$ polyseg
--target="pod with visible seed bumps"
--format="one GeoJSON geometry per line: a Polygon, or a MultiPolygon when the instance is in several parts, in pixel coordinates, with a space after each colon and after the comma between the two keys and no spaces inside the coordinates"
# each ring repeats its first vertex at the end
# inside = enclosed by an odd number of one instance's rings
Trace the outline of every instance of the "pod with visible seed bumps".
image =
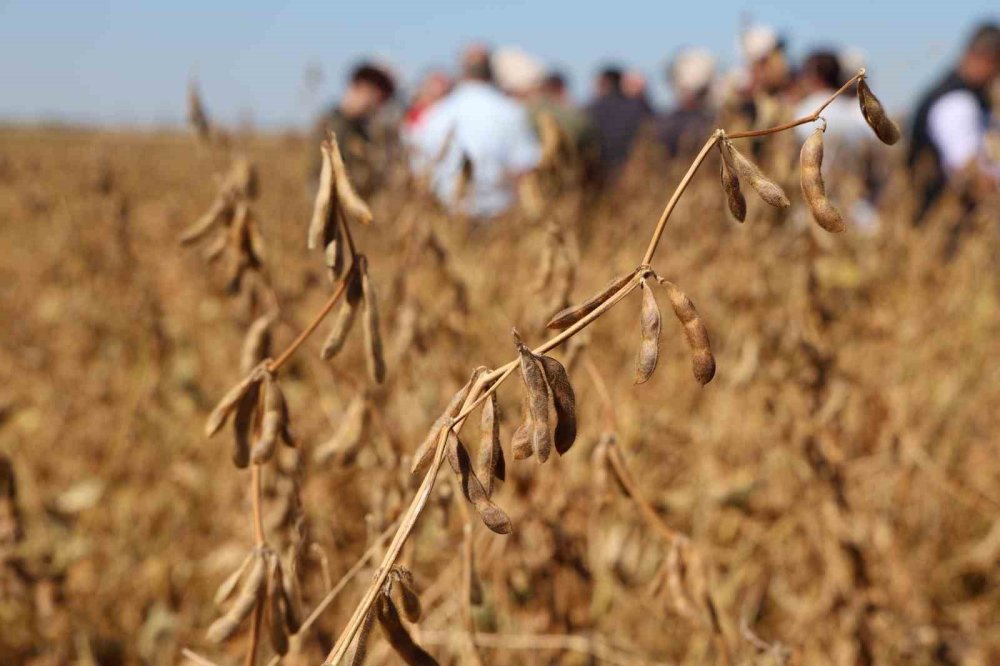
{"type": "Polygon", "coordinates": [[[726,195],[728,207],[733,217],[742,223],[745,219],[747,210],[746,206],[746,202],[741,189],[739,179],[734,169],[730,164],[726,151],[725,151],[720,144],[719,149],[721,156],[720,165],[720,178],[723,189],[726,195]]]}
{"type": "Polygon", "coordinates": [[[279,438],[285,430],[288,411],[284,396],[276,379],[271,373],[265,373],[263,383],[263,415],[261,421],[260,434],[253,448],[251,458],[253,463],[260,464],[267,462],[273,457],[279,438]]]}
{"type": "Polygon", "coordinates": [[[233,635],[257,604],[264,589],[267,575],[265,559],[262,552],[256,551],[254,555],[253,565],[242,586],[239,594],[230,609],[210,626],[206,635],[209,641],[215,643],[221,643],[233,635]]]}
{"type": "Polygon", "coordinates": [[[454,431],[449,431],[447,443],[447,457],[454,472],[458,475],[463,492],[466,498],[476,509],[484,523],[489,529],[499,534],[508,534],[511,530],[511,522],[506,513],[491,501],[487,495],[485,488],[475,473],[467,450],[454,431]]]}
{"type": "Polygon", "coordinates": [[[449,423],[451,419],[458,415],[464,402],[470,391],[486,368],[481,366],[474,370],[470,379],[460,390],[453,395],[443,413],[436,419],[424,440],[415,452],[411,466],[411,474],[423,473],[431,463],[441,430],[449,423]]]}
{"type": "Polygon", "coordinates": [[[206,422],[205,433],[208,438],[214,436],[222,427],[236,408],[241,399],[245,395],[256,378],[256,372],[252,371],[236,385],[229,390],[215,407],[206,422]]]}
{"type": "Polygon", "coordinates": [[[643,278],[640,283],[643,294],[640,320],[641,340],[636,359],[635,384],[645,383],[651,376],[657,364],[659,347],[659,338],[661,326],[661,315],[651,288],[643,278]]]}
{"type": "Polygon", "coordinates": [[[321,166],[320,179],[311,220],[307,237],[307,249],[315,249],[321,247],[329,218],[336,207],[336,195],[331,150],[328,144],[324,140],[321,144],[321,166]]]}
{"type": "Polygon", "coordinates": [[[692,368],[695,378],[703,385],[708,383],[715,376],[715,361],[712,354],[707,329],[690,299],[675,285],[665,280],[659,280],[666,288],[674,313],[682,325],[692,353],[692,368]]]}
{"type": "Polygon", "coordinates": [[[781,187],[763,174],[760,168],[740,153],[728,138],[723,141],[723,149],[727,152],[731,165],[741,182],[747,182],[766,203],[775,207],[784,208],[789,206],[790,202],[781,187]]]}
{"type": "Polygon", "coordinates": [[[894,145],[900,139],[900,131],[896,123],[889,118],[880,102],[871,90],[865,79],[861,78],[858,83],[858,97],[861,110],[863,116],[878,138],[887,145],[894,145]]]}
{"type": "Polygon", "coordinates": [[[633,271],[615,278],[604,287],[601,292],[587,300],[582,304],[564,309],[553,316],[546,326],[550,329],[561,330],[567,328],[592,312],[624,288],[636,273],[633,271]]]}
{"type": "Polygon", "coordinates": [[[823,144],[823,128],[817,128],[803,144],[800,155],[800,181],[803,195],[817,224],[827,231],[833,233],[843,232],[846,228],[839,212],[830,201],[826,195],[821,169],[824,151],[823,144]]]}

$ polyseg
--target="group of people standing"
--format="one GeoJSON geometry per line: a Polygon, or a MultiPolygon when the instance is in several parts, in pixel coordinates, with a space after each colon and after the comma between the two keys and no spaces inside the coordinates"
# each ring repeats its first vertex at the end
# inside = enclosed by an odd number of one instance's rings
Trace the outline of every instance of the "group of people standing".
{"type": "MultiPolygon", "coordinates": [[[[817,49],[794,67],[783,39],[772,28],[749,27],[740,38],[744,61],[739,69],[720,75],[711,52],[690,48],[675,55],[666,71],[675,102],[667,112],[657,114],[647,96],[647,82],[641,73],[610,64],[601,69],[594,82],[593,100],[581,107],[572,103],[565,77],[519,49],[471,45],[463,51],[457,78],[444,71],[428,72],[405,106],[398,104],[395,78],[387,67],[365,62],[355,69],[340,103],[321,120],[322,128],[336,131],[362,190],[377,188],[379,165],[370,148],[388,140],[401,147],[415,171],[429,175],[432,189],[443,205],[477,218],[492,218],[505,212],[515,203],[517,179],[536,168],[542,154],[537,122],[541,113],[550,115],[584,167],[582,172],[597,186],[613,183],[634,151],[640,136],[651,138],[668,158],[683,157],[697,150],[715,127],[767,127],[812,113],[863,65],[858,56],[817,49]],[[462,171],[471,172],[467,186],[459,187],[462,171]]],[[[1000,184],[1000,158],[990,152],[990,131],[998,126],[996,100],[1000,77],[1000,27],[985,23],[974,30],[955,66],[922,98],[910,118],[909,166],[922,177],[920,211],[926,211],[950,185],[981,191],[1000,184]]],[[[871,137],[855,101],[845,94],[833,101],[822,113],[828,122],[827,142],[836,154],[857,155],[871,137]]]]}

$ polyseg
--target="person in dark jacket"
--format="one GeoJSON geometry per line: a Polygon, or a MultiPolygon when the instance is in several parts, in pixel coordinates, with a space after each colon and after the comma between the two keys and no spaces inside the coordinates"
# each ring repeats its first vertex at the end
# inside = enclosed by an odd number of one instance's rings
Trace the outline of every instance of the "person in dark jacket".
{"type": "Polygon", "coordinates": [[[908,162],[915,179],[922,188],[921,199],[918,203],[918,221],[950,186],[961,193],[968,206],[973,206],[976,191],[996,187],[1000,173],[1000,165],[987,159],[984,148],[991,112],[989,89],[1000,74],[1000,25],[984,24],[974,30],[956,66],[924,94],[913,117],[908,162]]]}
{"type": "Polygon", "coordinates": [[[638,99],[626,96],[623,91],[622,84],[623,72],[619,67],[609,66],[601,71],[597,80],[595,99],[588,105],[587,110],[597,131],[599,147],[599,162],[602,175],[605,179],[612,178],[618,173],[629,157],[634,140],[642,124],[649,116],[646,106],[638,99]]]}
{"type": "Polygon", "coordinates": [[[666,150],[668,158],[694,156],[715,127],[715,114],[709,103],[709,94],[715,78],[715,58],[703,49],[688,49],[678,53],[671,63],[668,72],[668,79],[675,94],[676,105],[657,119],[656,131],[657,137],[666,150]]]}

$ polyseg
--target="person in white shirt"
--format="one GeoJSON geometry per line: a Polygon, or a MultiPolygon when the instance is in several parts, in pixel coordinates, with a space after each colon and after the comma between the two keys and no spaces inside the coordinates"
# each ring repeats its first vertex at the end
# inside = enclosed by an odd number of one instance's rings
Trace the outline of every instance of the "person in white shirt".
{"type": "Polygon", "coordinates": [[[975,192],[995,188],[1000,181],[1000,164],[989,159],[985,147],[991,112],[990,87],[1000,74],[1000,25],[984,23],[974,31],[956,67],[924,95],[914,115],[908,161],[915,177],[923,183],[923,196],[918,213],[921,217],[949,186],[961,191],[968,207],[974,205],[975,192]]]}
{"type": "MultiPolygon", "coordinates": [[[[843,84],[848,77],[841,66],[840,59],[835,53],[826,51],[814,51],[805,59],[798,83],[804,96],[798,103],[794,114],[796,118],[807,116],[812,113],[831,97],[843,84]]],[[[832,101],[821,114],[827,121],[826,142],[834,153],[842,147],[854,149],[870,140],[871,132],[862,115],[856,98],[849,95],[841,95],[832,101]]],[[[805,140],[816,129],[812,123],[798,126],[795,130],[801,140],[805,140]]],[[[834,162],[833,156],[828,154],[828,162],[834,162]]]]}
{"type": "Polygon", "coordinates": [[[494,87],[488,51],[478,46],[468,49],[463,59],[463,78],[453,91],[430,110],[424,123],[413,135],[416,170],[430,169],[432,187],[439,200],[451,210],[479,218],[492,218],[509,210],[516,201],[517,178],[535,168],[541,156],[541,149],[526,108],[494,87]],[[471,181],[459,188],[460,175],[471,166],[471,181]]]}

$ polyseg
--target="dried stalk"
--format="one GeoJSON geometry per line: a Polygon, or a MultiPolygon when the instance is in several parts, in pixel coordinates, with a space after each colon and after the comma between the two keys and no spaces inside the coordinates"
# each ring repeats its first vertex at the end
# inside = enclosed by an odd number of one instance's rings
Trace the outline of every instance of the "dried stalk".
{"type": "MultiPolygon", "coordinates": [[[[518,366],[519,360],[515,359],[480,378],[467,397],[460,412],[439,435],[432,464],[424,477],[412,502],[404,514],[401,524],[391,543],[375,577],[323,664],[333,666],[340,663],[373,604],[393,565],[427,503],[445,453],[448,434],[453,431],[458,434],[469,415],[511,375],[518,366]]],[[[670,216],[698,169],[717,142],[727,135],[720,129],[716,129],[695,158],[666,205],[655,228],[642,260],[631,279],[619,292],[574,324],[548,340],[532,351],[542,355],[572,337],[595,321],[634,290],[647,272],[670,216]]],[[[818,119],[824,109],[866,73],[863,68],[813,113],[784,125],[765,129],[728,135],[730,139],[754,137],[778,133],[818,119]]],[[[674,532],[661,523],[660,531],[665,535],[674,532]]]]}

